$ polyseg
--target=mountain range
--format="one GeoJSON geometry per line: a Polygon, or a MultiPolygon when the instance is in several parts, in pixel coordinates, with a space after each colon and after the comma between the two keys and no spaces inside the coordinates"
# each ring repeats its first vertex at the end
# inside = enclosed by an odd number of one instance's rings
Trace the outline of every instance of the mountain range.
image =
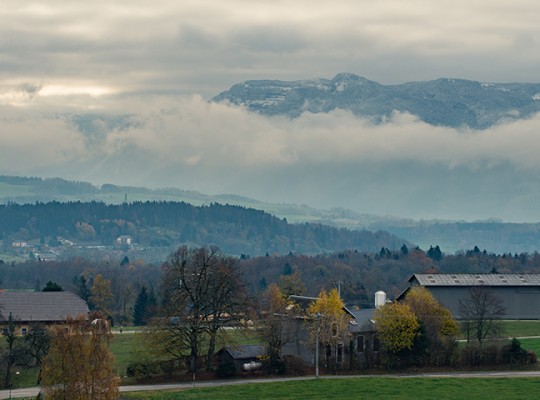
{"type": "Polygon", "coordinates": [[[478,130],[486,129],[496,124],[529,117],[540,111],[540,84],[518,83],[486,83],[468,80],[443,78],[431,81],[413,82],[395,85],[384,85],[351,73],[341,73],[330,79],[319,79],[290,81],[270,80],[250,80],[236,84],[213,98],[213,102],[227,102],[231,104],[243,106],[252,111],[268,116],[285,116],[294,118],[305,112],[314,113],[324,113],[339,109],[347,110],[360,117],[367,118],[376,123],[382,122],[396,112],[409,113],[431,125],[478,130]]]}

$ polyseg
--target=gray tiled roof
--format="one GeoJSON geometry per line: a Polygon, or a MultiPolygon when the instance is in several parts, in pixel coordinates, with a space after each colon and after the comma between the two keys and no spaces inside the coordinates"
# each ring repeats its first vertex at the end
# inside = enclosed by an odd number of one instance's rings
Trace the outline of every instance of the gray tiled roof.
{"type": "Polygon", "coordinates": [[[237,360],[242,359],[247,359],[256,358],[262,356],[266,354],[266,347],[262,345],[241,345],[237,346],[233,346],[225,347],[224,350],[229,352],[232,358],[237,360]]]}
{"type": "Polygon", "coordinates": [[[375,309],[361,309],[359,310],[351,310],[351,314],[353,315],[354,319],[354,324],[351,324],[349,328],[351,332],[356,332],[373,331],[375,328],[374,321],[373,321],[375,309]]]}
{"type": "Polygon", "coordinates": [[[0,315],[2,320],[7,320],[11,311],[15,320],[23,322],[44,322],[65,321],[68,316],[75,317],[82,315],[86,316],[89,311],[86,302],[73,293],[65,292],[0,292],[0,315]]]}
{"type": "Polygon", "coordinates": [[[409,281],[411,282],[416,278],[421,286],[479,286],[483,285],[492,286],[540,286],[540,274],[414,274],[409,281]]]}

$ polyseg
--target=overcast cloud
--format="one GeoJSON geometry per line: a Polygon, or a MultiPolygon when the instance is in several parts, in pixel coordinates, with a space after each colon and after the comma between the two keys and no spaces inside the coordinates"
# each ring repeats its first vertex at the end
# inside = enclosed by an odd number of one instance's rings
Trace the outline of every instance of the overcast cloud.
{"type": "Polygon", "coordinates": [[[516,221],[540,221],[539,183],[540,161],[540,116],[476,132],[431,127],[410,115],[398,114],[382,125],[373,125],[342,110],[327,114],[305,114],[295,120],[262,117],[234,107],[208,103],[208,99],[240,81],[251,79],[284,79],[332,78],[338,72],[352,72],[385,84],[450,77],[496,82],[540,82],[540,4],[533,1],[436,1],[421,0],[261,1],[109,1],[75,2],[64,0],[33,1],[3,0],[0,16],[0,174],[51,176],[95,182],[192,189],[210,193],[236,193],[271,201],[306,203],[318,207],[348,207],[360,212],[422,218],[500,218],[516,221]],[[86,129],[72,115],[91,115],[93,130],[86,129]]]}

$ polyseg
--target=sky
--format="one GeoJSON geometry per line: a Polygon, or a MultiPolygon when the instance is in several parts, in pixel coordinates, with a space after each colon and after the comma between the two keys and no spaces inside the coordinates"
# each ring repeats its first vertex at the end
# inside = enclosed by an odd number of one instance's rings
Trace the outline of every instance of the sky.
{"type": "Polygon", "coordinates": [[[264,117],[233,106],[207,101],[236,83],[251,79],[329,79],[341,72],[353,73],[387,85],[449,77],[497,83],[540,81],[540,2],[529,0],[430,1],[426,0],[340,0],[336,1],[222,0],[131,0],[78,2],[65,0],[32,1],[2,0],[0,15],[0,174],[45,177],[151,187],[174,187],[211,194],[232,193],[272,202],[305,204],[321,208],[343,207],[363,213],[423,219],[500,220],[522,222],[540,222],[540,116],[501,125],[480,132],[429,126],[410,115],[400,114],[378,126],[340,110],[325,114],[303,114],[298,118],[264,117]]]}

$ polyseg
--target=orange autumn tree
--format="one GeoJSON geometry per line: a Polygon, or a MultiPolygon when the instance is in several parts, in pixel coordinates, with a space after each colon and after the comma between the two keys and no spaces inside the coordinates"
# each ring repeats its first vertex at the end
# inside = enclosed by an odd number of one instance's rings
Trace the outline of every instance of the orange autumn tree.
{"type": "Polygon", "coordinates": [[[119,398],[119,379],[116,375],[114,368],[114,358],[108,347],[112,335],[109,325],[105,319],[97,318],[90,322],[81,317],[76,319],[68,319],[66,327],[56,327],[51,330],[51,343],[49,352],[43,361],[41,386],[45,399],[56,400],[115,400],[119,398]]]}
{"type": "Polygon", "coordinates": [[[102,314],[106,317],[111,317],[111,307],[114,301],[114,296],[111,290],[111,284],[110,280],[106,279],[99,273],[94,279],[89,300],[89,302],[93,307],[94,310],[102,314]]]}

